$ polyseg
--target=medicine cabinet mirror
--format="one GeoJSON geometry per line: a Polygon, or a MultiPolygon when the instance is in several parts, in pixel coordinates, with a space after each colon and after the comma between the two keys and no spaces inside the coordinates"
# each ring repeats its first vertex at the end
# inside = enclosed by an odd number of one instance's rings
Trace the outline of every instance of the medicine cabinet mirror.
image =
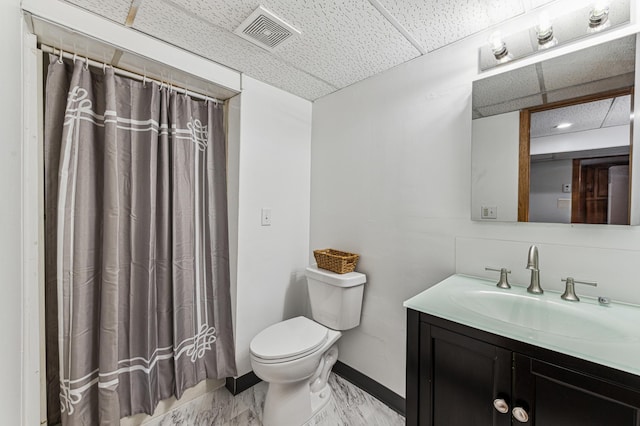
{"type": "Polygon", "coordinates": [[[640,187],[631,186],[633,172],[640,173],[632,168],[633,90],[635,81],[636,35],[631,35],[475,81],[473,85],[472,160],[472,220],[612,224],[635,224],[630,218],[632,202],[640,202],[640,187]]]}

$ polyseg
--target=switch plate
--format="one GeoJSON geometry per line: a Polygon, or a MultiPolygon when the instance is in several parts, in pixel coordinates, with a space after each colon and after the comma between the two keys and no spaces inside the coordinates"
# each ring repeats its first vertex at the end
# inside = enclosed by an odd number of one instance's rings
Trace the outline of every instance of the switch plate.
{"type": "Polygon", "coordinates": [[[497,219],[497,206],[482,206],[481,209],[481,219],[497,219]]]}
{"type": "Polygon", "coordinates": [[[570,193],[571,191],[571,184],[567,183],[562,185],[562,192],[565,193],[570,193]]]}
{"type": "Polygon", "coordinates": [[[264,226],[271,226],[272,218],[271,213],[271,209],[269,208],[262,208],[261,211],[261,225],[264,226]]]}

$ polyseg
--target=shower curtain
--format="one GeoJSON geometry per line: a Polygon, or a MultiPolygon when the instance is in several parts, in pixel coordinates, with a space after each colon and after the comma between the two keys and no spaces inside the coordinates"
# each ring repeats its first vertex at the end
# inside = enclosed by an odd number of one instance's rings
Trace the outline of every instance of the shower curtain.
{"type": "Polygon", "coordinates": [[[223,108],[215,103],[198,101],[159,85],[116,76],[110,67],[91,71],[81,59],[69,64],[52,55],[47,73],[45,117],[45,207],[47,352],[50,422],[60,415],[63,425],[117,425],[121,417],[142,413],[152,413],[159,400],[182,395],[183,391],[206,378],[222,378],[236,375],[229,288],[225,134],[223,108]]]}

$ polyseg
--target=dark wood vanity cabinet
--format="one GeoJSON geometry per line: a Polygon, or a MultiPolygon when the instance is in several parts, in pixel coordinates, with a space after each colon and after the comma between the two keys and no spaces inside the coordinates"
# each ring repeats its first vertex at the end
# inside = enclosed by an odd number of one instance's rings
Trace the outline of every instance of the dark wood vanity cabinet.
{"type": "Polygon", "coordinates": [[[407,328],[407,371],[406,418],[408,426],[481,426],[485,425],[592,426],[640,426],[640,378],[635,375],[489,333],[409,309],[407,328]],[[501,413],[496,406],[506,412],[501,413]]]}

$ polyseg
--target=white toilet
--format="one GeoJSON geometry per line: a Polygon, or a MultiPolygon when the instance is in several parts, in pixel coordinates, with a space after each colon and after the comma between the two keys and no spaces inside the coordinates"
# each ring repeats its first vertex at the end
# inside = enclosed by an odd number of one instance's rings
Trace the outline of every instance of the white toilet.
{"type": "Polygon", "coordinates": [[[337,341],[341,335],[340,330],[347,330],[359,326],[364,286],[366,275],[355,272],[339,274],[312,266],[306,269],[306,273],[313,320],[300,316],[270,326],[254,337],[250,343],[251,363],[255,374],[269,384],[264,407],[263,422],[264,426],[301,426],[329,402],[331,391],[327,383],[329,374],[338,357],[337,341]]]}

